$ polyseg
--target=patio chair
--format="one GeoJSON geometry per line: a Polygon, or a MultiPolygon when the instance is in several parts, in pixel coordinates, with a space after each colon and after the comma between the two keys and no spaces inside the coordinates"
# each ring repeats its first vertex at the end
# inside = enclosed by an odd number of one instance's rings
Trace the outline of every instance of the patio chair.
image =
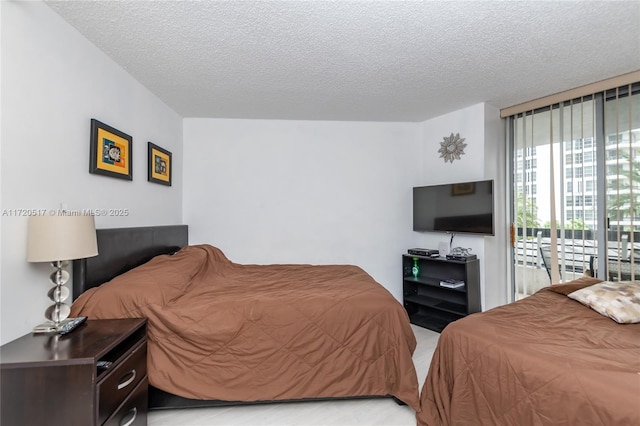
{"type": "MultiPolygon", "coordinates": [[[[635,258],[635,263],[628,259],[607,258],[607,281],[621,281],[640,280],[640,259],[635,258]],[[633,267],[633,276],[632,273],[632,265],[633,267]]],[[[597,256],[593,255],[590,258],[590,269],[593,277],[597,277],[597,256]]]]}
{"type": "Polygon", "coordinates": [[[624,260],[620,259],[608,259],[607,263],[608,275],[608,281],[625,281],[640,280],[640,261],[633,262],[628,259],[624,260]]]}
{"type": "MultiPolygon", "coordinates": [[[[540,245],[539,247],[540,255],[542,259],[544,265],[550,279],[552,279],[551,268],[551,250],[549,245],[540,245]]],[[[558,271],[560,279],[562,279],[562,275],[561,270],[559,265],[558,267],[558,271]]]]}

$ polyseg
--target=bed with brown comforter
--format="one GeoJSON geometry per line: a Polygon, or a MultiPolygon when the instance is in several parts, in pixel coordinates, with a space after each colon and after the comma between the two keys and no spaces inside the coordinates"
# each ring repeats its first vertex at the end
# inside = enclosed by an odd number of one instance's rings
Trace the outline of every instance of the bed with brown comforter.
{"type": "Polygon", "coordinates": [[[572,282],[548,287],[523,300],[464,318],[448,325],[440,336],[421,395],[421,412],[417,413],[418,426],[463,425],[580,425],[627,426],[640,424],[640,324],[620,324],[567,297],[570,292],[601,281],[593,278],[582,278],[572,282]]]}
{"type": "Polygon", "coordinates": [[[185,247],[175,254],[158,256],[150,261],[82,294],[72,305],[72,316],[86,316],[90,319],[136,317],[148,317],[148,367],[150,383],[157,388],[186,398],[234,401],[255,401],[364,396],[394,396],[415,409],[419,408],[417,379],[412,359],[416,342],[405,311],[389,292],[358,267],[346,265],[243,265],[230,262],[218,248],[207,245],[185,247]]]}

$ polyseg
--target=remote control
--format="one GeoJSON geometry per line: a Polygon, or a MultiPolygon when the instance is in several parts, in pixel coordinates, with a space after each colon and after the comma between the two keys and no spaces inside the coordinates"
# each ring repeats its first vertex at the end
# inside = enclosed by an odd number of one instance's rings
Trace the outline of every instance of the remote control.
{"type": "Polygon", "coordinates": [[[112,364],[112,362],[110,361],[99,360],[101,361],[97,361],[96,366],[97,364],[97,368],[102,369],[108,369],[112,364]]]}
{"type": "Polygon", "coordinates": [[[63,325],[59,328],[58,332],[60,335],[64,335],[69,333],[86,321],[87,317],[86,316],[82,316],[80,317],[74,318],[69,321],[63,325]]]}

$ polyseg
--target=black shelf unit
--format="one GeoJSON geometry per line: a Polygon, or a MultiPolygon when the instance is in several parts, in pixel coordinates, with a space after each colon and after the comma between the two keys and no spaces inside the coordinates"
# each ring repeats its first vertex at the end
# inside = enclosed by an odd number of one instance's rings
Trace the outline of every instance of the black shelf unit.
{"type": "Polygon", "coordinates": [[[403,276],[403,303],[411,322],[416,325],[440,332],[451,322],[466,316],[472,313],[481,311],[479,269],[479,259],[474,259],[467,261],[450,260],[441,257],[435,258],[405,254],[402,256],[403,276]],[[441,287],[440,282],[448,279],[462,280],[466,284],[462,287],[456,288],[441,287]],[[414,259],[420,269],[416,278],[413,274],[414,259]]]}

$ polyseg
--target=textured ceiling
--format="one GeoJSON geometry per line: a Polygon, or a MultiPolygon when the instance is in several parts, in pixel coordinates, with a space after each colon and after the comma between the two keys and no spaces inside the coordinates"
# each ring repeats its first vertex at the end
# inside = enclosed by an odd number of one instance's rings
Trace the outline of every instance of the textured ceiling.
{"type": "Polygon", "coordinates": [[[525,1],[221,1],[125,1],[46,1],[49,6],[183,117],[390,121],[421,121],[483,101],[500,108],[640,69],[640,1],[569,2],[525,1]]]}

